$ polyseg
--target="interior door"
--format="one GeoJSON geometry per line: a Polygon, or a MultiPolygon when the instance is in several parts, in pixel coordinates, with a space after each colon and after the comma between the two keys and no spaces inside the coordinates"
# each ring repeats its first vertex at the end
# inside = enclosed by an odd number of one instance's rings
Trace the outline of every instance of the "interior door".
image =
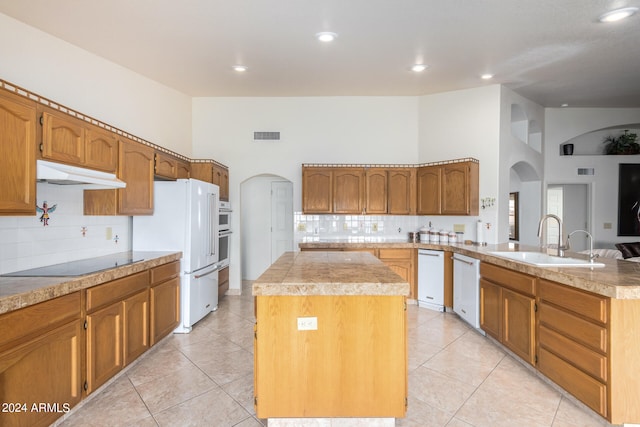
{"type": "Polygon", "coordinates": [[[281,181],[275,181],[271,183],[271,263],[275,262],[284,252],[293,251],[293,187],[291,182],[281,181]]]}

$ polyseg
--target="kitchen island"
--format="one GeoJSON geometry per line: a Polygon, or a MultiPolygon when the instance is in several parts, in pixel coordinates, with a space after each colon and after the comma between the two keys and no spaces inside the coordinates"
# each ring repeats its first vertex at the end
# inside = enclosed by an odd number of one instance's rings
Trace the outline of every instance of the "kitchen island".
{"type": "Polygon", "coordinates": [[[410,285],[371,254],[363,252],[289,252],[281,256],[253,285],[256,307],[254,385],[256,415],[261,418],[268,418],[271,425],[277,425],[278,419],[299,418],[298,423],[304,426],[305,420],[332,418],[367,418],[369,425],[394,425],[394,418],[405,416],[407,393],[407,359],[406,300],[410,285]]]}

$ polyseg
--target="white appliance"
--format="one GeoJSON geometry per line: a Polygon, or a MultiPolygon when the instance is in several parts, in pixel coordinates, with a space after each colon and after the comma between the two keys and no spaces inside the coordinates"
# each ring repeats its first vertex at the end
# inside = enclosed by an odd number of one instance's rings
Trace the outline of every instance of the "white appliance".
{"type": "Polygon", "coordinates": [[[230,202],[226,201],[220,201],[219,210],[219,231],[222,232],[231,230],[231,215],[232,211],[231,207],[230,202]]]}
{"type": "Polygon", "coordinates": [[[457,313],[461,318],[478,330],[480,326],[479,319],[479,260],[456,253],[453,256],[453,278],[454,296],[453,311],[457,313]]]}
{"type": "Polygon", "coordinates": [[[435,250],[419,249],[418,252],[418,306],[440,311],[444,311],[444,252],[435,250]]]}
{"type": "Polygon", "coordinates": [[[155,181],[154,186],[154,214],[150,216],[133,216],[132,250],[169,251],[182,251],[181,270],[181,322],[174,332],[187,333],[191,331],[193,325],[209,313],[217,309],[218,301],[218,232],[219,186],[194,179],[180,179],[176,181],[155,181]]]}

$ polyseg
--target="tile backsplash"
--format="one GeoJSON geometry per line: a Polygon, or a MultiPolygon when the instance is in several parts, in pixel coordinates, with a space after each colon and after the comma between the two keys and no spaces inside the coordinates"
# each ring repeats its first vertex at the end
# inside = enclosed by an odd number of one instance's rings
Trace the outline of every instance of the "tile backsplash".
{"type": "Polygon", "coordinates": [[[464,238],[469,239],[475,237],[477,217],[452,217],[440,216],[436,217],[396,215],[306,215],[300,212],[294,212],[294,247],[303,242],[338,239],[347,239],[355,241],[396,240],[408,240],[408,232],[416,232],[421,228],[430,224],[437,229],[453,230],[453,224],[461,224],[465,227],[464,238]]]}
{"type": "Polygon", "coordinates": [[[58,185],[46,183],[37,183],[37,206],[42,207],[45,200],[50,209],[55,205],[55,210],[50,213],[47,227],[41,220],[42,212],[32,216],[22,216],[0,217],[0,274],[15,271],[126,251],[130,249],[131,217],[125,216],[83,216],[83,185],[58,185]]]}

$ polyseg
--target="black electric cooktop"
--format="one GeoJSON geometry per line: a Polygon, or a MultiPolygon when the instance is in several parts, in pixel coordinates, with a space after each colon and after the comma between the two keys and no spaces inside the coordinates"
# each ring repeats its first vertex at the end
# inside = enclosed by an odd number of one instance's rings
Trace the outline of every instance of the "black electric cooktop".
{"type": "Polygon", "coordinates": [[[137,262],[144,260],[141,258],[135,258],[128,254],[115,254],[105,256],[62,263],[20,271],[2,274],[3,277],[52,277],[81,276],[131,264],[137,262]]]}

